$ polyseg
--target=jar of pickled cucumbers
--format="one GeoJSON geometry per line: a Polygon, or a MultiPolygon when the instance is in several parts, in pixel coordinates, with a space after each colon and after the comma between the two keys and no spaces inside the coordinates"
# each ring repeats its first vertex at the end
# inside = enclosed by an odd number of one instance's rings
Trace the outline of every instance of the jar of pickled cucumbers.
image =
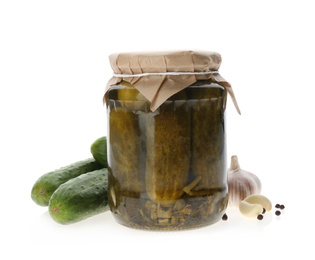
{"type": "Polygon", "coordinates": [[[171,52],[135,53],[118,53],[110,56],[110,61],[114,74],[107,86],[104,98],[107,107],[108,123],[108,163],[109,167],[108,192],[110,210],[118,223],[129,227],[153,230],[173,230],[194,228],[216,223],[223,215],[228,203],[228,194],[226,160],[225,111],[228,92],[231,96],[235,106],[239,110],[230,84],[219,75],[218,71],[221,61],[221,56],[214,52],[186,51],[175,51],[171,52]]]}

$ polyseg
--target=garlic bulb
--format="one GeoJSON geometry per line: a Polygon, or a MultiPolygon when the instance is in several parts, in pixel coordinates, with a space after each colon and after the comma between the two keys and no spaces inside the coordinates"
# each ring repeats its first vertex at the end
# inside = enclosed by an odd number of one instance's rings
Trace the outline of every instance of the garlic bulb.
{"type": "Polygon", "coordinates": [[[238,207],[240,202],[248,196],[254,194],[259,194],[261,191],[261,183],[258,177],[252,173],[241,169],[236,155],[231,157],[231,165],[228,171],[228,178],[229,200],[229,206],[234,206],[238,207]]]}

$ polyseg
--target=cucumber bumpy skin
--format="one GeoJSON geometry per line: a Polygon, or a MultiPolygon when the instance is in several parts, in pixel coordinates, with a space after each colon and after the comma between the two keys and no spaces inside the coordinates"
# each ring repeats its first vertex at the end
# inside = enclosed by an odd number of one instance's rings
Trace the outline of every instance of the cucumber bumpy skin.
{"type": "Polygon", "coordinates": [[[105,167],[106,168],[108,167],[107,156],[107,140],[105,136],[99,138],[93,142],[90,148],[92,154],[95,160],[105,167]]]}
{"type": "Polygon", "coordinates": [[[104,167],[92,158],[88,158],[90,159],[83,160],[61,168],[51,172],[45,174],[38,179],[34,185],[31,192],[31,197],[34,202],[41,206],[48,206],[50,198],[54,191],[62,184],[73,178],[85,173],[103,168],[104,167]]]}
{"type": "Polygon", "coordinates": [[[49,212],[51,216],[57,223],[64,224],[68,224],[77,222],[92,216],[106,211],[109,209],[107,192],[108,188],[108,172],[106,168],[87,173],[74,178],[63,184],[54,192],[50,200],[49,207],[49,212]]]}

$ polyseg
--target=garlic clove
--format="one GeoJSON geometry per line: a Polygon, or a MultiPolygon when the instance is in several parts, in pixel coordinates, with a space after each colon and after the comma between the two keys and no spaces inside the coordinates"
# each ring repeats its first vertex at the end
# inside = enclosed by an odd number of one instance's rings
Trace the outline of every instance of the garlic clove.
{"type": "Polygon", "coordinates": [[[228,171],[228,177],[229,199],[229,206],[234,206],[238,207],[240,202],[250,195],[255,194],[259,194],[261,191],[261,183],[258,177],[254,174],[250,172],[241,169],[238,161],[238,157],[235,155],[231,157],[231,165],[228,171]]]}
{"type": "Polygon", "coordinates": [[[240,202],[239,207],[240,212],[245,216],[251,218],[257,217],[258,215],[262,213],[263,209],[263,206],[259,204],[253,204],[248,202],[244,200],[240,202]]]}
{"type": "Polygon", "coordinates": [[[245,198],[244,201],[245,201],[252,204],[260,204],[266,211],[270,211],[272,208],[272,204],[270,200],[266,197],[262,195],[258,194],[254,194],[245,198]]]}

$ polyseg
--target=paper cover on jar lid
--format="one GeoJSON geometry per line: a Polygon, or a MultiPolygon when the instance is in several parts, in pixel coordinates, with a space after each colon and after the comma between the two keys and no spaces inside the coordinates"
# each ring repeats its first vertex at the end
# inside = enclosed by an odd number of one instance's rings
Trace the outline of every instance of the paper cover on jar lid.
{"type": "Polygon", "coordinates": [[[105,91],[104,101],[106,101],[106,96],[109,88],[119,83],[124,80],[130,83],[144,96],[151,102],[150,109],[154,111],[171,96],[194,83],[198,80],[205,80],[210,79],[226,88],[231,97],[234,104],[239,114],[241,114],[233,91],[230,84],[217,72],[221,64],[221,54],[209,51],[190,51],[175,51],[153,52],[141,52],[117,53],[109,55],[110,64],[115,75],[108,81],[105,91]]]}

